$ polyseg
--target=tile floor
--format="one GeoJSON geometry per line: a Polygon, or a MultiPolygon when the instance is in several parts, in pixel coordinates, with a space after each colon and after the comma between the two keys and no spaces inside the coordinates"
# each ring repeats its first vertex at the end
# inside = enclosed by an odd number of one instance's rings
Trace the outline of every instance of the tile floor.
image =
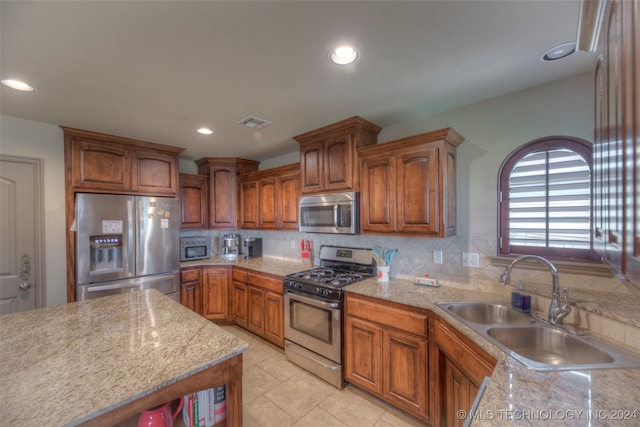
{"type": "Polygon", "coordinates": [[[249,343],[250,347],[243,355],[243,425],[247,427],[284,427],[288,426],[327,427],[331,426],[376,427],[387,427],[422,426],[420,422],[407,416],[383,402],[349,385],[342,390],[337,389],[304,370],[286,360],[283,350],[236,326],[225,326],[224,328],[249,343]]]}

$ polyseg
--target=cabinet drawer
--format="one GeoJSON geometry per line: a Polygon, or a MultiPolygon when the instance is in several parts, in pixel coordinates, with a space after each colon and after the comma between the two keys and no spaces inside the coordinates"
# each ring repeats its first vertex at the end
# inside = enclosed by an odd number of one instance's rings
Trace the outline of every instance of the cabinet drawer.
{"type": "Polygon", "coordinates": [[[473,348],[476,346],[467,343],[446,325],[439,320],[436,320],[434,326],[434,338],[439,348],[443,352],[460,367],[464,369],[465,374],[475,386],[479,386],[482,382],[485,376],[491,375],[496,363],[495,359],[480,349],[473,348]]]}
{"type": "Polygon", "coordinates": [[[283,286],[284,278],[277,278],[258,273],[248,272],[248,283],[255,286],[268,290],[281,294],[283,293],[283,286]]]}
{"type": "Polygon", "coordinates": [[[409,307],[405,309],[389,305],[393,303],[378,303],[349,295],[347,295],[346,302],[346,310],[347,314],[388,326],[423,337],[427,338],[428,317],[426,313],[420,313],[412,311],[409,307]]]}
{"type": "Polygon", "coordinates": [[[194,269],[192,270],[184,270],[180,272],[181,282],[182,283],[195,281],[199,281],[200,279],[200,269],[194,269]]]}
{"type": "Polygon", "coordinates": [[[234,267],[232,270],[232,280],[244,283],[247,283],[247,278],[248,274],[246,270],[242,270],[234,267]]]}

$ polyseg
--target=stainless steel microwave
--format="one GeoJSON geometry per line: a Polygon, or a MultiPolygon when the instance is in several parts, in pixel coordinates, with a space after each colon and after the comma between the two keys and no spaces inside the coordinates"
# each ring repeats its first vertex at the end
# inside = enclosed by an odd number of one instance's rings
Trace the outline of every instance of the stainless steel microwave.
{"type": "Polygon", "coordinates": [[[346,193],[336,193],[306,196],[300,198],[299,205],[299,231],[306,232],[340,234],[359,234],[359,193],[355,192],[348,192],[346,193]]]}
{"type": "Polygon", "coordinates": [[[211,238],[207,236],[196,236],[194,237],[184,237],[180,238],[180,243],[181,249],[180,262],[207,259],[211,258],[211,238]]]}

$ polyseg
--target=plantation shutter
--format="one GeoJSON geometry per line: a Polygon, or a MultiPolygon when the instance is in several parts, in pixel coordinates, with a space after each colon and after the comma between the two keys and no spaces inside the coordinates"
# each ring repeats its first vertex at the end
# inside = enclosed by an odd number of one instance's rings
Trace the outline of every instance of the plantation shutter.
{"type": "Polygon", "coordinates": [[[509,246],[515,246],[591,250],[590,229],[590,166],[581,155],[569,149],[560,148],[534,152],[525,156],[514,165],[509,176],[508,193],[508,224],[509,246]]]}

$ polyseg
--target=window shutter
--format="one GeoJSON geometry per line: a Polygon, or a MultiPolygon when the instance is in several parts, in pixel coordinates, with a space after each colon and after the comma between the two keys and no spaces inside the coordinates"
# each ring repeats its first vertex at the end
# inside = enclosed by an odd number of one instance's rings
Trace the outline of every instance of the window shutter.
{"type": "Polygon", "coordinates": [[[509,176],[508,193],[508,233],[510,246],[515,246],[587,250],[591,249],[590,224],[590,166],[580,154],[568,149],[549,149],[528,154],[518,161],[512,169],[509,176]]]}

